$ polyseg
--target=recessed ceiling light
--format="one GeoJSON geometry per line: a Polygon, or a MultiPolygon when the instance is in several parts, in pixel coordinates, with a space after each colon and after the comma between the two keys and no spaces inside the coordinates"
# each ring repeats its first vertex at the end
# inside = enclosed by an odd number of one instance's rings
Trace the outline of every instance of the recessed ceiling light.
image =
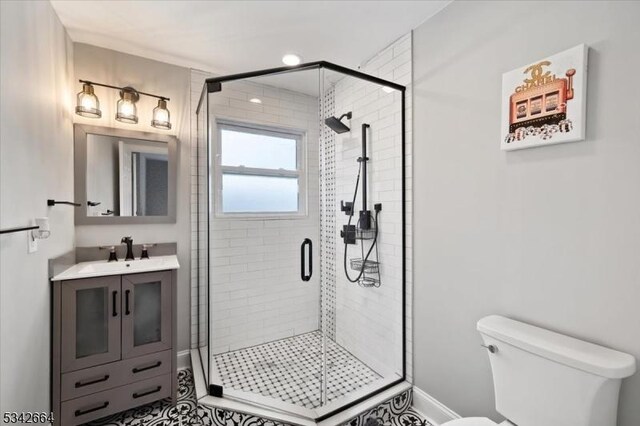
{"type": "Polygon", "coordinates": [[[287,54],[283,56],[282,61],[285,65],[289,66],[293,66],[298,65],[301,63],[301,57],[295,54],[287,54]]]}
{"type": "Polygon", "coordinates": [[[382,90],[387,93],[391,93],[394,92],[395,89],[392,88],[388,86],[384,86],[383,85],[382,90]]]}
{"type": "Polygon", "coordinates": [[[249,101],[249,102],[257,104],[261,104],[262,103],[261,99],[257,98],[251,98],[249,101]]]}

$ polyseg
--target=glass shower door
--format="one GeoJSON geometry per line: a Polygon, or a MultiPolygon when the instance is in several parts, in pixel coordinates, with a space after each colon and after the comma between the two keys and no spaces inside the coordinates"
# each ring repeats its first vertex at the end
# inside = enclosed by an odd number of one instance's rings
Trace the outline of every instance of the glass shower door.
{"type": "Polygon", "coordinates": [[[281,77],[256,78],[222,83],[220,91],[209,93],[210,198],[210,327],[210,384],[224,388],[224,396],[255,404],[267,405],[305,417],[314,417],[313,410],[321,405],[322,361],[322,334],[320,330],[319,241],[319,130],[318,69],[300,74],[294,84],[281,77]]]}

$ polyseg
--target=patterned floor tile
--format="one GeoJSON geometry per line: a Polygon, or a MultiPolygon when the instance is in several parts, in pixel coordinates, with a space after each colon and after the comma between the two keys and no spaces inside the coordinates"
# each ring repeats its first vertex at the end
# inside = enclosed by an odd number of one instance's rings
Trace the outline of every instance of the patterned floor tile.
{"type": "MultiPolygon", "coordinates": [[[[268,343],[214,356],[215,365],[225,387],[255,393],[312,409],[321,406],[322,370],[322,332],[316,331],[268,343]]],[[[362,387],[382,379],[379,375],[335,342],[327,338],[327,398],[329,402],[340,398],[362,387]]]]}
{"type": "MultiPolygon", "coordinates": [[[[88,423],[84,426],[289,426],[285,424],[247,414],[220,409],[203,405],[197,403],[195,393],[195,387],[191,370],[186,369],[179,371],[178,403],[176,407],[172,406],[169,399],[165,399],[88,423]]],[[[411,409],[411,391],[406,391],[373,409],[366,412],[345,423],[344,426],[434,426],[422,418],[418,413],[411,409]]]]}
{"type": "Polygon", "coordinates": [[[346,426],[435,426],[420,416],[421,415],[411,408],[413,395],[411,389],[397,395],[389,400],[366,412],[362,413],[344,424],[346,426]]]}

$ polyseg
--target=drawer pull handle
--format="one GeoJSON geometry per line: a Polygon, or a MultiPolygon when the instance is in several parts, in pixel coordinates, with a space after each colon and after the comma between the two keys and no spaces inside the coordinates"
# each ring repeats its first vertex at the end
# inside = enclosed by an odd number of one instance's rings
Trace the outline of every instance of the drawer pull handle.
{"type": "Polygon", "coordinates": [[[99,406],[90,409],[84,410],[76,410],[74,414],[75,414],[76,417],[100,410],[105,408],[109,406],[109,402],[107,401],[105,402],[99,406]]]}
{"type": "Polygon", "coordinates": [[[91,381],[84,382],[79,381],[75,383],[75,388],[79,388],[90,385],[106,381],[111,377],[109,375],[105,375],[104,377],[96,379],[91,381]]]}
{"type": "Polygon", "coordinates": [[[149,370],[161,366],[162,362],[160,361],[158,361],[154,364],[146,367],[142,367],[138,368],[138,367],[132,369],[133,374],[149,370]]]}
{"type": "Polygon", "coordinates": [[[145,396],[155,393],[159,392],[162,388],[162,386],[157,386],[156,388],[146,392],[140,393],[135,393],[133,394],[133,398],[136,399],[145,396]]]}

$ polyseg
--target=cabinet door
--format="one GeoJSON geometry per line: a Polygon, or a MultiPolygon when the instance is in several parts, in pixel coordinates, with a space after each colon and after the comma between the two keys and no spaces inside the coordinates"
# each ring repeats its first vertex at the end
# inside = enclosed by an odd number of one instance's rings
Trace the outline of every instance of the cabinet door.
{"type": "Polygon", "coordinates": [[[160,272],[126,275],[122,277],[122,301],[123,305],[122,322],[122,358],[130,358],[171,348],[171,324],[172,314],[171,291],[171,271],[161,271],[160,272]]]}
{"type": "Polygon", "coordinates": [[[61,332],[61,359],[63,372],[72,371],[119,360],[121,353],[120,291],[121,285],[119,276],[110,276],[66,281],[62,281],[61,308],[62,323],[61,332]]]}

